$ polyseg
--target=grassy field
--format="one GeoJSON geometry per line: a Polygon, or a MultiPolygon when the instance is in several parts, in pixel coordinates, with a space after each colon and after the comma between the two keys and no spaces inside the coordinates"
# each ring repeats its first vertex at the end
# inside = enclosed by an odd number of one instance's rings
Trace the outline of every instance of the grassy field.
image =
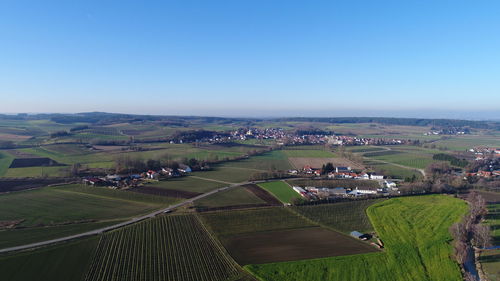
{"type": "MultiPolygon", "coordinates": [[[[227,186],[227,184],[220,182],[211,181],[193,177],[189,177],[174,178],[163,181],[153,182],[146,185],[149,186],[156,187],[174,190],[181,190],[193,192],[198,192],[202,193],[206,192],[222,187],[227,186]]],[[[203,173],[200,173],[200,176],[203,176],[203,173]]]]}
{"type": "Polygon", "coordinates": [[[421,178],[422,174],[417,170],[410,168],[406,168],[387,163],[380,162],[369,159],[365,159],[364,164],[367,166],[373,167],[377,173],[383,174],[385,176],[392,178],[401,179],[410,178],[414,176],[417,178],[421,178]]]}
{"type": "Polygon", "coordinates": [[[364,200],[344,202],[328,204],[297,206],[293,207],[293,209],[311,220],[320,224],[344,233],[349,233],[352,231],[369,232],[373,232],[373,227],[366,213],[366,209],[370,206],[382,200],[380,199],[375,199],[371,200],[364,200]]]}
{"type": "Polygon", "coordinates": [[[292,150],[287,149],[282,151],[289,157],[306,158],[334,158],[335,154],[332,152],[328,150],[315,150],[309,149],[311,150],[292,150]]]}
{"type": "Polygon", "coordinates": [[[16,254],[9,256],[0,256],[0,269],[2,280],[11,281],[43,280],[58,281],[81,281],[89,265],[96,246],[98,242],[98,237],[67,243],[38,250],[16,254]]]}
{"type": "Polygon", "coordinates": [[[225,191],[219,192],[207,197],[201,199],[196,201],[195,204],[197,207],[204,208],[210,208],[228,206],[234,205],[253,204],[262,204],[267,203],[258,197],[253,193],[244,187],[239,186],[225,191]]]}
{"type": "Polygon", "coordinates": [[[4,194],[0,195],[0,220],[4,221],[15,220],[25,220],[18,226],[32,226],[53,225],[65,223],[71,223],[92,220],[105,220],[129,217],[149,212],[158,208],[158,204],[140,202],[127,199],[107,197],[101,194],[97,194],[74,192],[61,188],[47,187],[49,188],[4,194]]]}
{"type": "Polygon", "coordinates": [[[274,281],[289,280],[306,280],[310,281],[323,280],[353,280],[368,281],[372,280],[397,281],[403,280],[412,281],[437,280],[444,281],[449,280],[458,281],[462,280],[459,267],[450,257],[452,250],[448,242],[451,238],[448,229],[450,225],[459,220],[465,214],[467,207],[466,203],[458,199],[441,195],[396,198],[377,203],[368,208],[368,214],[376,231],[385,244],[385,252],[369,254],[348,256],[280,263],[275,263],[246,266],[246,269],[252,272],[262,280],[274,281]]]}
{"type": "Polygon", "coordinates": [[[284,150],[275,150],[275,151],[267,152],[261,155],[253,156],[249,158],[244,160],[231,162],[230,165],[231,167],[238,168],[253,169],[257,171],[282,170],[292,169],[286,154],[284,150]]]}
{"type": "Polygon", "coordinates": [[[0,177],[4,175],[6,175],[5,174],[9,168],[10,165],[13,159],[13,158],[10,154],[0,151],[0,177]]]}
{"type": "Polygon", "coordinates": [[[129,280],[147,280],[208,281],[235,280],[242,274],[239,267],[225,252],[215,239],[211,237],[194,215],[180,215],[163,217],[150,220],[119,230],[104,234],[101,238],[95,255],[84,281],[129,280]]]}
{"type": "Polygon", "coordinates": [[[83,223],[53,226],[24,228],[4,230],[0,231],[0,249],[43,241],[71,235],[77,234],[112,225],[122,222],[124,220],[110,220],[108,221],[83,223]]]}
{"type": "Polygon", "coordinates": [[[263,183],[259,184],[260,187],[268,191],[275,196],[279,200],[284,203],[292,203],[293,200],[301,197],[298,193],[293,190],[292,187],[285,182],[281,181],[273,181],[275,182],[271,182],[263,183]]]}
{"type": "Polygon", "coordinates": [[[62,167],[58,166],[50,167],[41,167],[36,167],[14,168],[9,168],[3,177],[15,178],[38,177],[64,177],[68,176],[69,171],[68,167],[62,167]]]}

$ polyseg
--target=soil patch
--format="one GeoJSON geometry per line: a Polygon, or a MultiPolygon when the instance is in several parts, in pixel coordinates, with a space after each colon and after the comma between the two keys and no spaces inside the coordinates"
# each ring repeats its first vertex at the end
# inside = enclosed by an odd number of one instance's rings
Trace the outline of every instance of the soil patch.
{"type": "Polygon", "coordinates": [[[264,232],[240,235],[222,239],[224,245],[234,259],[241,265],[291,261],[336,256],[349,255],[373,252],[377,252],[377,249],[369,245],[351,238],[342,234],[320,227],[311,227],[307,228],[278,231],[264,232]]]}
{"type": "Polygon", "coordinates": [[[280,206],[283,204],[279,201],[275,197],[265,190],[254,184],[251,184],[242,186],[264,201],[268,203],[269,206],[280,206]]]}
{"type": "Polygon", "coordinates": [[[9,167],[10,168],[20,168],[31,167],[50,166],[66,166],[63,164],[61,164],[57,162],[56,161],[46,157],[39,157],[35,158],[18,158],[14,159],[9,167]]]}

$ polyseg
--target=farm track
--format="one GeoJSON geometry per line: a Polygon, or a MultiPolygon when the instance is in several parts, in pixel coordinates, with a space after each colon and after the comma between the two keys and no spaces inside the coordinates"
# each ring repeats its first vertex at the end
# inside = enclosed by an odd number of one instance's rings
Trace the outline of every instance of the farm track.
{"type": "MultiPolygon", "coordinates": [[[[124,222],[86,232],[74,235],[67,236],[49,240],[23,245],[1,249],[0,250],[0,254],[5,253],[36,248],[46,246],[53,244],[67,241],[91,236],[96,235],[137,223],[147,219],[153,218],[156,216],[166,212],[169,212],[180,207],[193,203],[195,201],[211,195],[221,191],[240,186],[245,185],[257,183],[262,183],[267,181],[255,181],[251,182],[247,181],[247,182],[238,183],[234,183],[227,186],[210,191],[176,204],[171,205],[167,207],[150,213],[145,215],[133,218],[124,222]]],[[[222,182],[222,181],[213,180],[213,181],[222,182]]],[[[198,177],[196,178],[205,179],[198,177]]]]}

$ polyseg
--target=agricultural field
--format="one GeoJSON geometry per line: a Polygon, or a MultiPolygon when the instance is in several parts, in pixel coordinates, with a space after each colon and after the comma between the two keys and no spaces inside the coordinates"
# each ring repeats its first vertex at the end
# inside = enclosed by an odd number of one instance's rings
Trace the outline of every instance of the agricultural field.
{"type": "Polygon", "coordinates": [[[471,135],[469,136],[454,136],[450,138],[443,139],[432,143],[437,147],[447,150],[457,151],[462,152],[467,150],[476,146],[499,147],[500,147],[500,138],[492,135],[471,135]]]}
{"type": "Polygon", "coordinates": [[[442,195],[431,195],[414,197],[395,198],[376,203],[368,208],[367,212],[375,230],[385,244],[385,252],[298,261],[278,263],[270,263],[244,266],[246,269],[254,274],[261,280],[272,281],[315,280],[346,280],[359,281],[383,280],[392,281],[409,280],[436,280],[445,281],[449,280],[458,281],[462,280],[460,269],[456,262],[451,259],[452,248],[449,242],[451,238],[448,228],[455,222],[459,221],[467,209],[466,203],[458,199],[442,195]]]}
{"type": "Polygon", "coordinates": [[[165,280],[190,281],[194,280],[205,281],[235,280],[243,274],[237,264],[228,256],[223,248],[204,228],[197,218],[192,215],[175,215],[162,217],[150,220],[131,226],[104,234],[100,240],[88,271],[84,279],[85,281],[128,280],[165,280]]]}
{"type": "Polygon", "coordinates": [[[259,186],[264,189],[271,193],[283,203],[292,203],[293,200],[301,197],[298,193],[294,191],[290,185],[283,181],[274,181],[272,182],[263,183],[259,184],[259,186]]]}
{"type": "Polygon", "coordinates": [[[0,151],[0,177],[4,175],[7,171],[8,170],[11,163],[14,158],[8,153],[0,151]]]}
{"type": "Polygon", "coordinates": [[[89,230],[97,228],[103,225],[110,225],[134,216],[147,213],[178,201],[172,198],[157,198],[150,195],[137,194],[125,191],[111,190],[100,188],[83,187],[79,185],[67,185],[69,186],[48,187],[32,190],[2,194],[0,196],[0,221],[13,226],[7,230],[0,230],[0,238],[11,238],[0,243],[4,246],[20,245],[28,240],[34,242],[43,240],[49,237],[54,238],[89,230]]]}
{"type": "Polygon", "coordinates": [[[300,149],[292,150],[288,148],[282,151],[285,153],[290,159],[290,157],[295,158],[334,158],[336,155],[332,152],[329,150],[325,150],[324,148],[321,150],[307,149],[300,149]]]}
{"type": "Polygon", "coordinates": [[[40,280],[61,281],[80,281],[84,276],[87,269],[90,264],[92,256],[98,243],[98,238],[94,237],[88,239],[71,242],[58,245],[33,251],[19,253],[6,256],[0,256],[0,271],[2,275],[2,280],[15,281],[40,280]]]}
{"type": "Polygon", "coordinates": [[[358,231],[364,233],[373,232],[373,227],[367,215],[366,210],[369,206],[381,201],[383,199],[371,199],[367,200],[350,201],[335,203],[314,205],[294,206],[293,209],[300,214],[317,223],[323,226],[325,226],[347,234],[353,231],[358,231]]]}
{"type": "MultiPolygon", "coordinates": [[[[222,182],[217,181],[207,180],[203,178],[194,176],[186,176],[188,177],[172,178],[167,180],[149,183],[144,186],[153,187],[171,190],[174,190],[203,193],[222,187],[229,185],[222,182]]],[[[200,172],[200,175],[203,176],[205,172],[200,172]]]]}
{"type": "MultiPolygon", "coordinates": [[[[485,223],[489,225],[491,229],[492,243],[493,246],[497,246],[500,245],[500,192],[484,191],[479,191],[480,195],[485,199],[487,203],[488,213],[486,217],[485,223]]],[[[481,251],[479,260],[483,269],[484,273],[488,276],[489,280],[494,281],[500,280],[500,248],[495,250],[485,250],[481,251]]]]}
{"type": "Polygon", "coordinates": [[[280,262],[316,258],[337,256],[359,254],[364,253],[377,252],[376,248],[353,238],[325,228],[317,227],[308,227],[310,228],[292,229],[245,234],[224,239],[224,245],[228,250],[231,255],[239,264],[243,265],[259,263],[280,262]]]}
{"type": "Polygon", "coordinates": [[[389,178],[402,179],[416,177],[417,179],[423,176],[421,172],[416,169],[408,168],[388,163],[376,161],[367,158],[364,162],[365,165],[373,168],[376,172],[388,177],[389,178]]]}
{"type": "Polygon", "coordinates": [[[206,224],[219,238],[224,237],[247,233],[263,232],[267,231],[297,228],[312,227],[316,225],[306,220],[284,207],[270,207],[268,208],[248,209],[244,210],[222,211],[201,213],[201,217],[206,224]]]}
{"type": "Polygon", "coordinates": [[[256,193],[255,188],[259,188],[254,186],[250,187],[250,184],[248,187],[244,186],[235,187],[224,191],[218,192],[210,196],[201,199],[196,201],[195,204],[197,210],[224,209],[232,209],[246,207],[259,206],[268,204],[268,202],[259,197],[256,193]]]}
{"type": "Polygon", "coordinates": [[[306,166],[310,166],[313,168],[319,169],[324,165],[328,163],[332,163],[335,167],[339,166],[344,167],[350,167],[353,169],[359,170],[364,169],[364,166],[360,164],[345,158],[339,158],[341,157],[334,158],[330,158],[322,157],[318,158],[304,157],[290,157],[289,160],[292,165],[295,169],[299,170],[306,166]]]}
{"type": "Polygon", "coordinates": [[[489,281],[499,281],[500,279],[500,249],[495,249],[497,250],[490,250],[482,251],[479,258],[483,272],[485,273],[489,281]]]}

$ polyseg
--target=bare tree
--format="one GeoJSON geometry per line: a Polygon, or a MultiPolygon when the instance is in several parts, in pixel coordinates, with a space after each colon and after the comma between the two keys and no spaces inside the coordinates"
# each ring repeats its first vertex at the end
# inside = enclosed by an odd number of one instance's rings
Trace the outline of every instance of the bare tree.
{"type": "Polygon", "coordinates": [[[464,280],[467,281],[477,281],[478,279],[473,275],[469,272],[466,272],[464,276],[464,280]]]}
{"type": "Polygon", "coordinates": [[[462,241],[455,241],[454,250],[454,254],[455,258],[459,264],[464,264],[466,260],[467,257],[468,247],[466,243],[462,241]]]}
{"type": "Polygon", "coordinates": [[[491,244],[490,228],[488,225],[482,224],[477,224],[473,226],[473,232],[472,230],[473,237],[472,241],[476,247],[483,248],[490,246],[491,244]]]}

